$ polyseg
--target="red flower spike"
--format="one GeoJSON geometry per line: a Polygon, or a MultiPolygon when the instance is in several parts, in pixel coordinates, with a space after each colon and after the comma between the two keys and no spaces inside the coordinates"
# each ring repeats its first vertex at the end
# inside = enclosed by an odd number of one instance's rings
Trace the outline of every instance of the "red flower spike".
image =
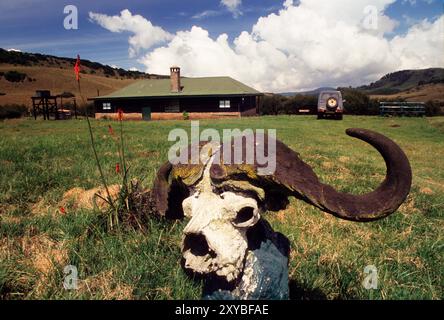
{"type": "Polygon", "coordinates": [[[123,120],[123,110],[119,108],[117,111],[118,113],[118,120],[121,121],[123,120]]]}
{"type": "Polygon", "coordinates": [[[79,81],[80,81],[80,74],[81,66],[80,57],[81,56],[77,55],[77,59],[74,67],[74,71],[76,76],[76,80],[79,81]]]}
{"type": "Polygon", "coordinates": [[[109,125],[108,128],[108,130],[111,136],[112,135],[113,137],[114,133],[113,129],[111,125],[109,125]]]}
{"type": "Polygon", "coordinates": [[[60,207],[59,209],[60,213],[65,214],[66,214],[66,211],[64,207],[60,207]]]}
{"type": "Polygon", "coordinates": [[[115,169],[116,173],[120,173],[120,164],[118,163],[116,163],[115,169]]]}

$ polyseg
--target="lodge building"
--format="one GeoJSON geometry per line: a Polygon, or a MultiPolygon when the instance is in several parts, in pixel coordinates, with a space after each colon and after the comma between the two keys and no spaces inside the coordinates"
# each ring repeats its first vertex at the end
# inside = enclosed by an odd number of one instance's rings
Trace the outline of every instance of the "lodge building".
{"type": "Polygon", "coordinates": [[[138,81],[126,87],[108,95],[93,98],[96,112],[95,118],[117,118],[117,110],[122,109],[125,119],[142,120],[182,119],[186,113],[191,120],[198,119],[255,116],[257,112],[257,107],[262,93],[240,82],[229,77],[212,77],[190,78],[180,77],[180,67],[170,67],[170,79],[151,79],[138,81]]]}

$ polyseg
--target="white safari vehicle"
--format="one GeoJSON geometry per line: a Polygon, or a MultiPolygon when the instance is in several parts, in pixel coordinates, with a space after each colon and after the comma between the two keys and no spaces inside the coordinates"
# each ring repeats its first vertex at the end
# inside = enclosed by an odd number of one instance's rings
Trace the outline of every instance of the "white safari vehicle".
{"type": "Polygon", "coordinates": [[[343,111],[344,111],[342,95],[340,91],[323,91],[319,94],[317,111],[318,119],[322,119],[327,117],[331,117],[338,120],[343,120],[343,111]]]}

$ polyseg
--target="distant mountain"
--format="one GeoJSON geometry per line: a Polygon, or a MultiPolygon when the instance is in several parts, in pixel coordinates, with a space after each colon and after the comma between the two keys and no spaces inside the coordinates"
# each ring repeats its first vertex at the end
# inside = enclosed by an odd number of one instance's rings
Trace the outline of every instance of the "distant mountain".
{"type": "Polygon", "coordinates": [[[318,96],[321,91],[334,90],[336,90],[336,88],[328,87],[320,87],[322,88],[315,89],[315,90],[299,92],[289,92],[279,93],[280,95],[289,97],[297,95],[303,95],[314,96],[318,96]]]}
{"type": "Polygon", "coordinates": [[[431,69],[413,70],[405,70],[392,73],[386,75],[379,80],[369,85],[358,87],[357,89],[371,95],[392,95],[413,89],[420,86],[435,84],[444,84],[444,68],[429,68],[431,69]]]}

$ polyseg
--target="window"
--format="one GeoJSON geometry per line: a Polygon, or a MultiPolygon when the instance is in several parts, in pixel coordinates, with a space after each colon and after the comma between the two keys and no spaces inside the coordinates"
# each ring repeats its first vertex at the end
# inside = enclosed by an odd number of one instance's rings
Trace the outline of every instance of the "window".
{"type": "Polygon", "coordinates": [[[103,106],[103,110],[111,110],[111,103],[103,103],[102,106],[103,106]]]}
{"type": "Polygon", "coordinates": [[[167,113],[179,113],[180,111],[180,104],[178,99],[174,99],[174,100],[169,101],[167,106],[165,106],[164,111],[167,113]]]}
{"type": "Polygon", "coordinates": [[[230,108],[230,100],[220,100],[219,108],[230,108]]]}

